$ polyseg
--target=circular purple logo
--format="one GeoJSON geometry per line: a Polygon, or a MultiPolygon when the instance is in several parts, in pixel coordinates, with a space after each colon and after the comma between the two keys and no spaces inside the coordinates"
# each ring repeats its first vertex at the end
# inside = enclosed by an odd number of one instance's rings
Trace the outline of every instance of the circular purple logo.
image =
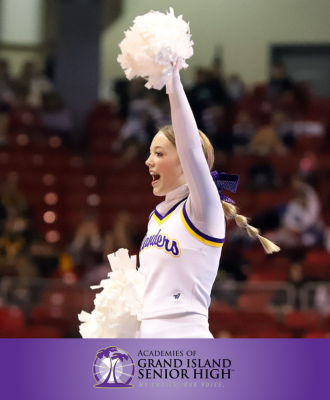
{"type": "Polygon", "coordinates": [[[135,371],[135,363],[131,356],[125,351],[115,346],[111,346],[104,349],[100,349],[97,353],[93,365],[93,375],[97,383],[94,387],[99,388],[129,388],[134,386],[130,384],[134,377],[135,371]]]}

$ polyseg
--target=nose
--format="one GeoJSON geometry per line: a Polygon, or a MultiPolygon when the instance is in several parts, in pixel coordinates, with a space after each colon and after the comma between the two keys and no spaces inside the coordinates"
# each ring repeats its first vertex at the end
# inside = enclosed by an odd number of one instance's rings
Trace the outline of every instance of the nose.
{"type": "Polygon", "coordinates": [[[149,168],[152,163],[151,154],[146,161],[145,163],[149,168]]]}

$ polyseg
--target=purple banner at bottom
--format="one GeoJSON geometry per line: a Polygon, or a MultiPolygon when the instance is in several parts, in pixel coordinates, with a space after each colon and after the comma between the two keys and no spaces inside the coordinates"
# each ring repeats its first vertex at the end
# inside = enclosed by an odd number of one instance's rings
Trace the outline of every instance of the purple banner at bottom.
{"type": "Polygon", "coordinates": [[[188,399],[262,400],[295,399],[304,400],[330,398],[329,379],[330,339],[278,339],[214,339],[185,340],[181,339],[59,339],[1,339],[0,344],[1,359],[0,367],[1,398],[8,400],[34,399],[61,400],[71,399],[88,400],[108,399],[115,397],[121,399],[188,399]]]}

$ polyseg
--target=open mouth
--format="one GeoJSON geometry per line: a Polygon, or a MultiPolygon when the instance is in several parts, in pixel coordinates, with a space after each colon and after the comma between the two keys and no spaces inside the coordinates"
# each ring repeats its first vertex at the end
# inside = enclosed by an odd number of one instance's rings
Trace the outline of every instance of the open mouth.
{"type": "Polygon", "coordinates": [[[159,181],[160,177],[161,176],[157,174],[153,174],[152,177],[152,183],[151,183],[153,186],[159,181]]]}

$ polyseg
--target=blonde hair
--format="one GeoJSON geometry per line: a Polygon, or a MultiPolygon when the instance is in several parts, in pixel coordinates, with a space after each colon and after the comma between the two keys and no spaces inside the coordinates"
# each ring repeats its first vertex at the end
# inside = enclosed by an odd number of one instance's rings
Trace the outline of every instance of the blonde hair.
{"type": "MultiPolygon", "coordinates": [[[[202,131],[198,130],[202,147],[204,154],[205,157],[209,167],[210,172],[211,171],[214,165],[214,150],[212,145],[209,139],[208,138],[202,131]]],[[[176,147],[175,136],[174,132],[173,127],[172,125],[168,125],[160,129],[160,131],[163,132],[167,139],[176,147]]]]}
{"type": "MultiPolygon", "coordinates": [[[[237,214],[237,209],[234,204],[229,203],[221,200],[224,212],[227,219],[234,219],[237,225],[241,228],[246,229],[249,236],[254,239],[258,238],[264,249],[267,254],[270,254],[274,252],[277,252],[281,249],[271,241],[261,236],[258,229],[248,224],[248,220],[245,216],[237,214]]],[[[214,163],[214,149],[211,143],[207,137],[203,132],[199,130],[200,139],[204,155],[208,164],[210,172],[212,170],[214,163]]],[[[175,136],[174,130],[172,125],[168,125],[160,129],[160,130],[172,144],[176,147],[175,136]]]]}

